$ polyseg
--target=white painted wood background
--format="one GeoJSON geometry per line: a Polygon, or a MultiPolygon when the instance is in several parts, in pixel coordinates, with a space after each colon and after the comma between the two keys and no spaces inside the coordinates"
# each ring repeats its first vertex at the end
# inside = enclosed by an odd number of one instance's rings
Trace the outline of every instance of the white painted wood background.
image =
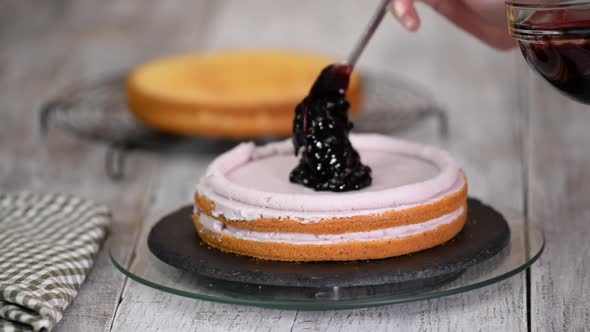
{"type": "MultiPolygon", "coordinates": [[[[441,145],[451,151],[464,167],[470,182],[470,193],[496,206],[507,206],[528,215],[531,221],[544,228],[547,239],[546,253],[530,271],[486,288],[454,296],[407,304],[342,311],[301,311],[275,310],[198,301],[165,294],[127,280],[110,263],[107,250],[103,250],[77,298],[67,310],[56,331],[165,331],[188,330],[211,331],[345,331],[440,330],[555,331],[586,330],[590,324],[590,150],[590,109],[567,100],[531,74],[517,52],[498,53],[466,35],[424,7],[420,8],[425,24],[418,34],[405,33],[390,17],[384,23],[361,61],[361,67],[411,79],[427,88],[449,112],[451,137],[442,143],[428,130],[413,129],[403,135],[416,140],[441,145]]],[[[194,185],[212,156],[191,156],[135,154],[127,162],[135,172],[121,183],[110,182],[103,171],[105,146],[76,139],[54,130],[46,140],[37,133],[37,108],[70,82],[89,80],[120,72],[157,57],[193,51],[246,47],[287,47],[345,56],[378,1],[338,0],[148,0],[106,1],[78,0],[6,0],[0,3],[0,190],[66,191],[107,203],[114,211],[115,221],[107,246],[124,258],[135,273],[145,268],[147,258],[134,249],[145,244],[146,231],[162,214],[190,201],[194,185]]]]}

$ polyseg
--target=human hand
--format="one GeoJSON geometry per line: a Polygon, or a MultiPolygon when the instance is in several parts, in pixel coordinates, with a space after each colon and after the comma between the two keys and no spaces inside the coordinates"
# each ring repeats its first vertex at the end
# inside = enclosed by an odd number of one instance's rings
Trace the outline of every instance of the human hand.
{"type": "MultiPolygon", "coordinates": [[[[504,7],[504,1],[500,0],[421,0],[459,27],[493,47],[505,50],[512,48],[515,44],[514,40],[510,36],[508,32],[504,7]]],[[[405,28],[411,31],[416,31],[420,25],[420,19],[415,8],[415,2],[418,0],[393,0],[390,6],[390,10],[405,28]]]]}

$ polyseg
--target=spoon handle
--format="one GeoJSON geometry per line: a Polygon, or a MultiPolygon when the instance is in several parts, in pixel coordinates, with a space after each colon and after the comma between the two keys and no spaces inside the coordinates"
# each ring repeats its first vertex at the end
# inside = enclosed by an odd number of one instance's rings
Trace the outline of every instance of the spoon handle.
{"type": "Polygon", "coordinates": [[[372,18],[362,35],[360,39],[355,46],[349,56],[346,62],[346,65],[351,67],[351,68],[355,66],[359,58],[362,53],[383,19],[387,11],[387,7],[392,0],[381,0],[381,3],[372,18]]]}

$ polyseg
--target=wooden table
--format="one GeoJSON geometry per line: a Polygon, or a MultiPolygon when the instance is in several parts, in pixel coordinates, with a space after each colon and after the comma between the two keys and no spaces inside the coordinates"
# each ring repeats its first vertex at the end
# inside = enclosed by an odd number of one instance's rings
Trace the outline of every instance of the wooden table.
{"type": "MultiPolygon", "coordinates": [[[[81,291],[57,327],[56,331],[199,330],[239,331],[278,330],[357,330],[361,331],[422,330],[488,330],[507,331],[584,330],[590,326],[590,158],[590,114],[588,107],[566,100],[530,72],[517,52],[495,52],[423,7],[424,29],[412,36],[388,18],[361,61],[365,68],[384,71],[419,83],[432,92],[438,102],[450,111],[450,139],[440,142],[431,130],[416,128],[401,136],[444,146],[458,158],[469,177],[471,194],[497,206],[507,206],[521,212],[546,231],[547,246],[543,257],[529,271],[489,287],[454,296],[407,304],[344,311],[302,311],[274,310],[198,301],[165,294],[128,280],[110,264],[107,250],[102,250],[81,291]]],[[[83,141],[57,131],[44,139],[37,133],[37,111],[40,105],[70,82],[87,80],[122,71],[159,56],[210,49],[249,47],[288,47],[345,55],[376,4],[367,1],[263,0],[233,1],[179,0],[120,1],[64,0],[44,1],[17,0],[0,3],[0,190],[66,191],[107,203],[112,208],[115,220],[106,246],[126,258],[128,266],[135,272],[143,270],[146,258],[134,254],[138,246],[145,245],[146,230],[162,215],[181,204],[188,203],[197,180],[212,157],[208,155],[179,156],[175,155],[134,154],[127,165],[135,171],[122,182],[111,182],[104,173],[104,145],[83,141]]]]}

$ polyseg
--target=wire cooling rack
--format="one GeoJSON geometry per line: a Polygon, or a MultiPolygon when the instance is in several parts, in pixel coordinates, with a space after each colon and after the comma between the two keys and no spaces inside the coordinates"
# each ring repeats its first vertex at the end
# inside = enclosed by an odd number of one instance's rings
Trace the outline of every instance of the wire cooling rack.
{"type": "MultiPolygon", "coordinates": [[[[56,97],[46,102],[40,109],[39,118],[42,133],[47,134],[49,130],[62,130],[83,139],[101,142],[108,145],[105,161],[106,173],[113,181],[122,180],[125,175],[125,157],[134,150],[146,150],[156,152],[168,151],[181,144],[192,146],[193,149],[174,150],[195,153],[195,147],[198,151],[221,152],[238,143],[234,140],[209,139],[202,137],[189,137],[168,134],[146,127],[128,111],[125,93],[126,74],[120,74],[94,81],[72,84],[56,97]]],[[[439,134],[444,137],[448,134],[448,121],[446,113],[425,89],[406,80],[392,76],[363,73],[365,88],[365,102],[359,116],[355,120],[355,131],[364,132],[372,132],[390,135],[412,127],[424,119],[434,117],[438,123],[439,134]]],[[[262,141],[277,139],[270,137],[262,141]]]]}

